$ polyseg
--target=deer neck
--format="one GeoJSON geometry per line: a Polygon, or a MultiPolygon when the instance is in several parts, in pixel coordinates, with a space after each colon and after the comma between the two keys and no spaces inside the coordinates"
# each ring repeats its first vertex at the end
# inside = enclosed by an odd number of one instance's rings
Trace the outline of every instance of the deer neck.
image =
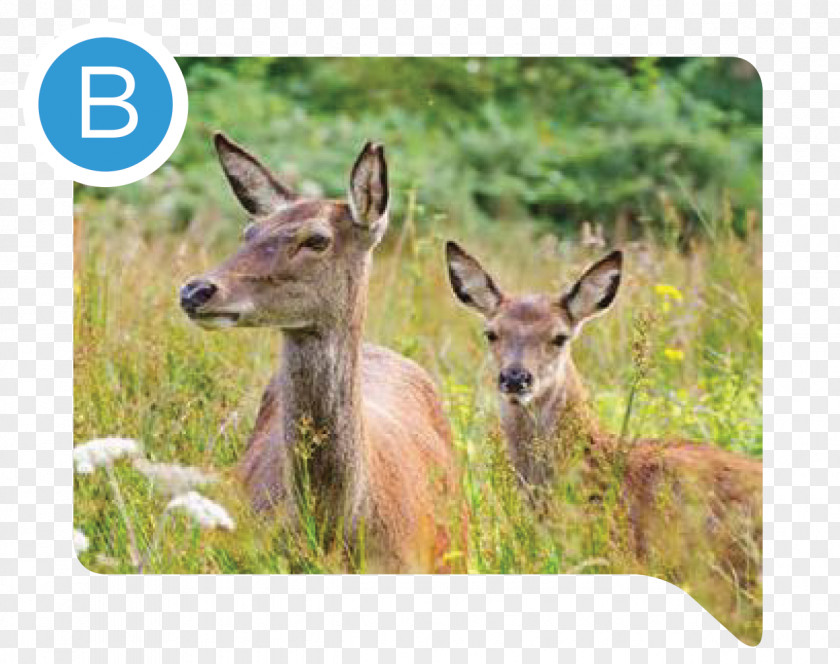
{"type": "Polygon", "coordinates": [[[501,402],[502,426],[514,464],[527,481],[538,482],[550,471],[540,466],[551,465],[549,458],[558,454],[568,455],[588,448],[599,435],[597,424],[589,411],[587,395],[573,362],[570,357],[563,371],[527,405],[512,403],[504,398],[501,402]],[[547,448],[550,454],[541,453],[547,448]]]}
{"type": "Polygon", "coordinates": [[[300,468],[302,451],[309,456],[306,463],[309,485],[321,506],[331,512],[330,516],[339,517],[357,503],[365,480],[364,463],[366,458],[362,412],[360,367],[362,342],[361,337],[365,310],[364,289],[360,288],[354,295],[355,305],[348,320],[320,329],[284,333],[279,381],[283,412],[282,429],[287,448],[295,454],[295,468],[300,468]]]}

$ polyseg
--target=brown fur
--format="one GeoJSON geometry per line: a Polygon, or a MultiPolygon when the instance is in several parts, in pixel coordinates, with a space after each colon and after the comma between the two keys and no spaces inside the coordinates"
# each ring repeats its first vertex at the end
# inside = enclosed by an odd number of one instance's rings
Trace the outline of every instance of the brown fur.
{"type": "Polygon", "coordinates": [[[503,409],[503,427],[510,448],[518,451],[519,459],[526,458],[526,463],[536,463],[529,453],[539,441],[550,448],[543,458],[549,461],[539,478],[546,486],[554,479],[556,466],[573,458],[580,458],[583,465],[583,481],[593,499],[598,499],[617,481],[620,486],[620,495],[627,511],[630,542],[636,554],[642,559],[656,543],[650,540],[652,532],[680,532],[681,508],[695,504],[704,515],[706,544],[717,551],[718,560],[742,575],[747,561],[738,543],[743,538],[760,543],[762,469],[759,461],[711,445],[676,439],[659,439],[623,440],[602,430],[590,411],[587,396],[573,362],[568,360],[565,383],[557,392],[563,396],[552,403],[535,404],[542,411],[529,414],[515,412],[525,408],[514,404],[503,409]],[[547,428],[522,426],[525,417],[545,423],[547,428]]]}
{"type": "MultiPolygon", "coordinates": [[[[369,568],[376,571],[441,571],[445,566],[441,559],[448,549],[448,535],[436,517],[437,502],[450,491],[453,485],[451,437],[436,389],[426,373],[414,363],[385,348],[364,344],[361,355],[361,403],[357,417],[364,425],[356,467],[335,471],[326,457],[316,457],[310,469],[312,486],[324,501],[318,514],[336,525],[339,517],[345,520],[348,541],[353,542],[364,523],[369,568]],[[335,473],[348,473],[347,486],[339,491],[341,480],[335,473]]],[[[262,511],[281,506],[288,515],[298,509],[289,488],[293,486],[295,437],[283,437],[284,419],[281,385],[284,379],[278,374],[266,389],[253,434],[239,468],[240,474],[249,490],[255,509],[262,511]]]]}
{"type": "Polygon", "coordinates": [[[238,469],[256,510],[278,515],[294,527],[304,491],[308,491],[318,523],[355,560],[363,545],[366,570],[430,572],[446,568],[442,557],[448,546],[448,534],[438,511],[456,486],[451,436],[436,389],[428,375],[416,364],[386,349],[361,343],[372,251],[387,227],[387,171],[381,146],[367,144],[351,170],[349,201],[299,200],[249,153],[220,135],[215,140],[225,173],[244,207],[256,217],[245,233],[243,247],[219,267],[184,286],[181,304],[192,318],[206,327],[271,326],[283,331],[280,367],[264,393],[256,425],[238,469]],[[210,299],[193,300],[191,294],[212,285],[210,299]]]}

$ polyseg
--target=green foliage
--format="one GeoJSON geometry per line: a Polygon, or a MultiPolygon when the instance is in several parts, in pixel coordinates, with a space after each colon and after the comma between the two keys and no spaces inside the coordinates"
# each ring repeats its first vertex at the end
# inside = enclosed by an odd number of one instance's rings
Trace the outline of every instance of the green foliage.
{"type": "Polygon", "coordinates": [[[79,187],[80,198],[115,196],[131,207],[155,212],[139,221],[150,232],[180,232],[188,228],[206,239],[231,237],[243,221],[212,158],[210,134],[219,128],[255,151],[297,187],[343,196],[349,167],[363,141],[371,137],[386,143],[394,177],[394,212],[402,213],[407,190],[416,190],[419,205],[475,224],[496,217],[533,217],[562,230],[589,218],[610,225],[619,217],[632,223],[631,232],[662,232],[663,211],[668,208],[682,238],[711,232],[702,219],[726,219],[743,236],[746,211],[760,208],[761,118],[761,84],[755,71],[742,60],[721,58],[647,59],[409,58],[389,59],[204,58],[180,60],[190,91],[190,115],[185,135],[167,167],[138,184],[113,191],[79,187]]]}

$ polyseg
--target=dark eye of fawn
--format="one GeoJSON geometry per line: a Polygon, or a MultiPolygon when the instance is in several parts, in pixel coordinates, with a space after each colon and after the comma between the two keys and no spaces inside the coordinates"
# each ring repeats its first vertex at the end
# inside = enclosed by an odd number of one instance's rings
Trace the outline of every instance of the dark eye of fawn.
{"type": "Polygon", "coordinates": [[[564,334],[558,334],[553,337],[552,342],[553,345],[560,347],[564,345],[568,339],[568,336],[564,334]]]}
{"type": "Polygon", "coordinates": [[[494,342],[498,340],[498,334],[495,332],[491,330],[487,330],[484,334],[486,338],[489,342],[494,342]]]}
{"type": "Polygon", "coordinates": [[[310,236],[303,241],[300,246],[317,252],[322,252],[327,249],[330,243],[330,239],[323,235],[317,234],[310,236]]]}

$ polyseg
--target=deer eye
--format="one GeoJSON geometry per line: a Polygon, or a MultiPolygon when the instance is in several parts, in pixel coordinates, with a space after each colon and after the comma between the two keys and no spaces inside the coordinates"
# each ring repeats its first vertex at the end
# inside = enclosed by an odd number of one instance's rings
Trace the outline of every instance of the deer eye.
{"type": "Polygon", "coordinates": [[[329,246],[331,241],[328,236],[316,233],[308,237],[299,244],[300,248],[305,248],[320,253],[326,250],[329,246]]]}
{"type": "Polygon", "coordinates": [[[251,222],[243,229],[241,237],[243,241],[247,242],[251,240],[256,236],[258,230],[258,226],[255,222],[251,222]]]}
{"type": "Polygon", "coordinates": [[[568,341],[568,335],[564,334],[558,334],[553,337],[551,342],[554,346],[561,347],[568,341]]]}
{"type": "Polygon", "coordinates": [[[485,338],[490,342],[494,342],[498,340],[498,335],[495,331],[491,330],[486,330],[484,333],[485,338]]]}

